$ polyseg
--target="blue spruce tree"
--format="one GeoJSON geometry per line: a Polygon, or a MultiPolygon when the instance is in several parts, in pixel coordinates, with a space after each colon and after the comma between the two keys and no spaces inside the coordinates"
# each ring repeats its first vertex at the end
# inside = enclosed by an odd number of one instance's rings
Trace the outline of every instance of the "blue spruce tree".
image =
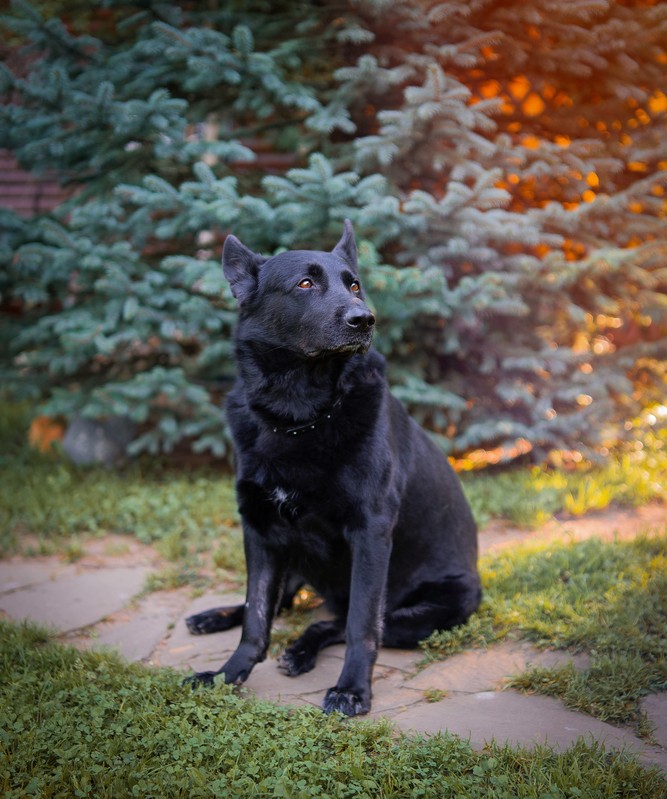
{"type": "Polygon", "coordinates": [[[265,254],[287,247],[332,247],[347,216],[356,224],[365,283],[380,320],[376,344],[389,358],[393,389],[452,455],[492,450],[504,461],[523,455],[540,461],[554,449],[598,450],[623,437],[626,421],[664,398],[667,327],[666,283],[667,73],[667,8],[650,0],[420,2],[357,0],[335,5],[306,2],[181,4],[162,2],[92,4],[74,15],[58,0],[47,4],[16,2],[3,20],[12,55],[0,76],[0,142],[32,171],[54,170],[73,191],[72,200],[48,215],[26,221],[2,212],[0,306],[7,314],[3,382],[42,397],[44,411],[66,417],[128,415],[140,425],[131,452],[169,450],[180,443],[224,457],[229,453],[219,402],[234,373],[230,342],[235,309],[218,264],[221,244],[229,231],[265,254]]]}

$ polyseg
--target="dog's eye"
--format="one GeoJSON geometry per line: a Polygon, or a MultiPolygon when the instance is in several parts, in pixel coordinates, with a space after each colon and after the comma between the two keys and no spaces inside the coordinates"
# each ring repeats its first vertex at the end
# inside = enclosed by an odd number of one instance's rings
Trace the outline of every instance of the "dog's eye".
{"type": "Polygon", "coordinates": [[[350,290],[355,293],[359,293],[361,291],[361,287],[359,282],[355,280],[355,281],[352,282],[350,286],[350,290]]]}
{"type": "Polygon", "coordinates": [[[308,278],[304,278],[298,283],[298,287],[304,289],[308,289],[313,288],[314,284],[312,280],[308,278]]]}

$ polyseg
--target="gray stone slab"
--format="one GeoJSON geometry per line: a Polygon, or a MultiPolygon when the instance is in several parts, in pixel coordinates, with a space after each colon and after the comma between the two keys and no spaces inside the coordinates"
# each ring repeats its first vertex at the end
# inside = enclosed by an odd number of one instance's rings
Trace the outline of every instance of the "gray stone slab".
{"type": "Polygon", "coordinates": [[[171,615],[164,610],[162,613],[149,616],[140,616],[128,622],[114,625],[110,628],[102,631],[92,643],[94,648],[102,646],[114,648],[125,658],[132,661],[144,660],[149,658],[161,640],[171,621],[171,615]]]}
{"type": "Polygon", "coordinates": [[[390,715],[407,709],[425,701],[423,692],[405,687],[405,685],[395,673],[391,672],[378,674],[376,669],[372,686],[373,696],[370,717],[377,718],[390,715]]]}
{"type": "Polygon", "coordinates": [[[627,748],[638,753],[646,748],[643,742],[627,731],[613,727],[590,716],[567,709],[558,700],[548,697],[522,694],[511,690],[499,692],[486,692],[464,695],[458,694],[438,703],[424,704],[391,715],[392,719],[402,730],[430,734],[448,731],[470,740],[472,747],[479,748],[491,741],[527,747],[545,743],[559,750],[567,749],[580,738],[592,738],[614,748],[627,748]]]}
{"type": "Polygon", "coordinates": [[[642,709],[647,715],[650,721],[654,726],[653,737],[658,744],[667,750],[667,693],[649,695],[642,703],[642,709]]]}
{"type": "Polygon", "coordinates": [[[287,704],[309,703],[319,707],[328,688],[336,684],[343,662],[341,658],[330,652],[322,652],[318,658],[315,668],[309,672],[295,677],[288,676],[279,669],[277,660],[269,659],[255,666],[246,684],[247,688],[258,698],[281,702],[287,704]]]}
{"type": "Polygon", "coordinates": [[[49,559],[48,562],[24,560],[18,561],[0,561],[0,595],[5,593],[52,580],[58,576],[62,577],[68,573],[74,573],[74,567],[65,565],[54,559],[49,559]]]}
{"type": "Polygon", "coordinates": [[[400,670],[407,676],[416,672],[418,663],[423,659],[423,653],[418,650],[405,650],[385,648],[384,647],[379,649],[377,664],[383,666],[400,670]]]}
{"type": "Polygon", "coordinates": [[[160,643],[169,633],[170,626],[183,616],[183,597],[176,592],[163,591],[150,594],[130,609],[115,615],[109,620],[97,625],[95,629],[96,636],[85,640],[84,645],[91,648],[110,647],[118,651],[122,656],[131,661],[148,660],[160,643]]]}
{"type": "Polygon", "coordinates": [[[469,650],[428,666],[415,677],[407,682],[407,686],[424,690],[433,689],[449,692],[477,693],[495,689],[502,681],[511,676],[522,673],[532,666],[550,667],[564,665],[569,662],[574,662],[579,667],[585,666],[588,660],[584,657],[574,656],[567,652],[555,650],[539,650],[525,642],[503,642],[485,649],[477,649],[469,650]]]}
{"type": "Polygon", "coordinates": [[[172,631],[163,641],[159,648],[153,653],[152,660],[155,664],[179,669],[199,671],[216,670],[225,662],[238,645],[241,633],[240,626],[228,631],[206,635],[194,635],[189,632],[185,623],[187,616],[213,607],[240,604],[245,601],[245,596],[238,594],[205,594],[192,601],[176,622],[172,631]]]}
{"type": "MultiPolygon", "coordinates": [[[[290,677],[280,670],[277,659],[269,658],[255,666],[244,686],[247,691],[258,698],[293,705],[309,704],[319,707],[327,690],[336,684],[343,666],[345,645],[334,645],[319,654],[315,668],[306,674],[290,677]]],[[[234,651],[240,638],[240,629],[204,636],[192,636],[181,619],[176,625],[172,634],[153,657],[153,662],[196,670],[217,670],[234,651]]],[[[423,698],[422,692],[401,687],[406,675],[401,669],[378,662],[375,668],[373,686],[373,714],[380,715],[387,709],[403,709],[423,698]]],[[[185,615],[218,605],[234,604],[243,598],[232,595],[208,595],[199,598],[189,607],[185,615]]],[[[405,667],[412,666],[418,656],[413,653],[401,653],[395,650],[384,650],[389,653],[388,660],[405,667]]]]}
{"type": "MultiPolygon", "coordinates": [[[[279,669],[277,660],[269,659],[255,666],[245,685],[256,697],[291,705],[308,704],[320,707],[327,690],[336,684],[343,666],[345,646],[335,646],[327,649],[319,655],[315,668],[309,672],[295,677],[287,676],[279,669]]],[[[406,708],[423,699],[422,692],[404,688],[402,674],[399,670],[377,664],[374,671],[372,716],[379,717],[389,710],[398,710],[406,708]]]]}
{"type": "Polygon", "coordinates": [[[27,619],[54,627],[64,632],[72,631],[91,625],[123,607],[141,590],[150,569],[146,567],[99,569],[44,582],[0,596],[0,609],[13,619],[20,620],[27,619]]]}

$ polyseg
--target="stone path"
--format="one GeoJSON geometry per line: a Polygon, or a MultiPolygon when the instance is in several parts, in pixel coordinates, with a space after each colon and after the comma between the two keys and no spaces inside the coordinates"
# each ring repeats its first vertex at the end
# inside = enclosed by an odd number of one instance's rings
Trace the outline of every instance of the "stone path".
{"type": "MultiPolygon", "coordinates": [[[[190,636],[183,621],[187,615],[207,607],[241,602],[242,595],[210,593],[194,598],[189,588],[156,592],[138,598],[147,576],[165,565],[154,550],[127,537],[112,536],[87,542],[83,558],[71,565],[56,557],[16,558],[0,561],[0,614],[13,619],[31,619],[60,629],[62,639],[81,647],[111,646],[128,659],[189,671],[218,668],[238,644],[239,629],[210,636],[190,636]]],[[[491,740],[528,746],[545,743],[564,750],[581,737],[603,741],[607,747],[634,750],[644,762],[667,768],[667,693],[647,697],[642,706],[655,728],[653,745],[638,739],[631,730],[615,727],[567,708],[558,700],[504,688],[507,678],[531,666],[553,666],[573,660],[576,668],[585,668],[588,659],[560,651],[541,651],[524,642],[504,642],[486,649],[470,650],[419,670],[420,653],[382,649],[376,666],[372,717],[387,717],[400,729],[427,735],[445,730],[469,739],[476,748],[491,740]]],[[[617,511],[568,522],[553,522],[530,534],[496,523],[480,533],[481,551],[493,552],[523,540],[548,541],[565,537],[577,540],[595,535],[628,537],[652,529],[663,531],[667,526],[667,507],[654,505],[634,511],[617,511]]],[[[324,650],[314,671],[293,679],[282,674],[272,658],[254,668],[246,689],[262,698],[294,705],[311,704],[319,706],[325,692],[337,679],[345,652],[342,645],[324,650]]]]}

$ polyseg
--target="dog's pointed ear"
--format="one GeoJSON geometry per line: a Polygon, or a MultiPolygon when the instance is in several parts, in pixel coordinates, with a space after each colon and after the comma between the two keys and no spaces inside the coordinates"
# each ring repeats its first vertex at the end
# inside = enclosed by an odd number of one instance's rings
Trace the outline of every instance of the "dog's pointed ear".
{"type": "Polygon", "coordinates": [[[353,226],[350,220],[346,219],[344,223],[344,229],[342,237],[332,252],[335,255],[339,257],[351,266],[357,267],[357,250],[353,226]]]}
{"type": "Polygon", "coordinates": [[[257,285],[260,266],[269,259],[264,256],[258,255],[242,244],[240,240],[232,235],[228,235],[224,244],[222,258],[222,266],[224,274],[230,285],[232,293],[240,305],[251,295],[257,285]]]}

